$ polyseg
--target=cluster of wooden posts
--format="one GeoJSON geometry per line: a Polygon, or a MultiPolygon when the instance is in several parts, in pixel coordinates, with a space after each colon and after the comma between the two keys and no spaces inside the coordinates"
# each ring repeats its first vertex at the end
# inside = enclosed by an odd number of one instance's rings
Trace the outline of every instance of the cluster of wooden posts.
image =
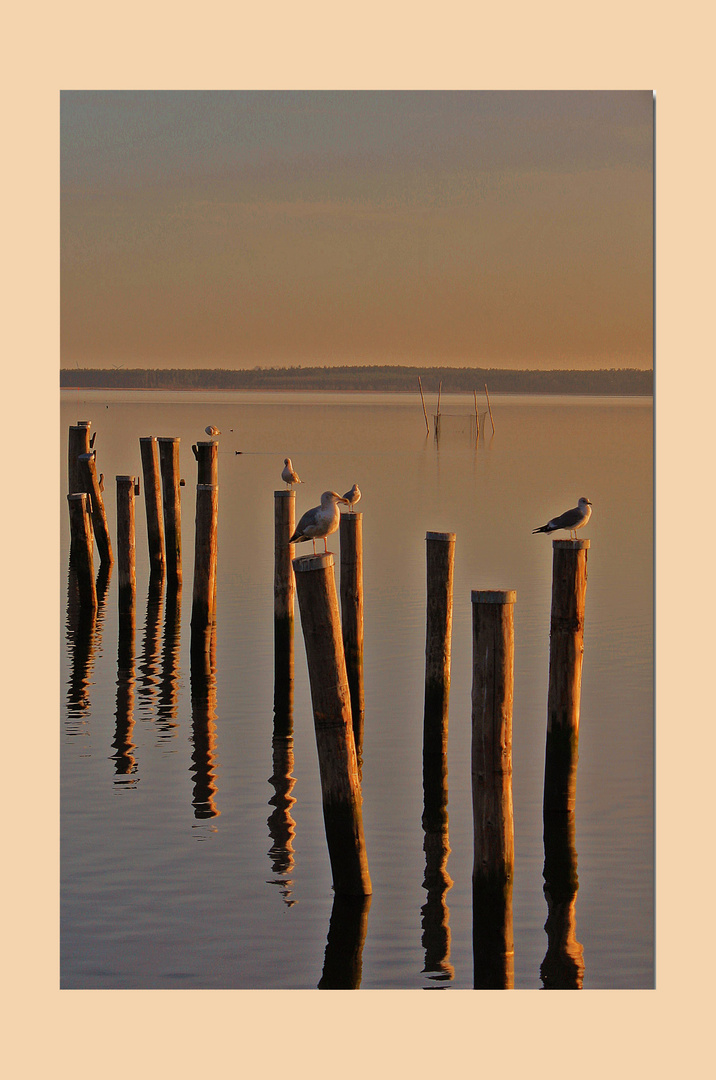
{"type": "MultiPolygon", "coordinates": [[[[336,899],[361,904],[372,892],[362,819],[361,768],[364,719],[362,513],[340,515],[340,607],[331,552],[294,557],[295,491],[274,492],[275,532],[274,612],[275,646],[274,736],[290,735],[293,695],[294,600],[297,595],[308,666],[327,842],[336,899]]],[[[474,987],[509,988],[514,978],[512,911],[514,840],[512,801],[512,724],[515,590],[472,591],[472,788],[474,833],[473,894],[474,987]]],[[[548,947],[541,973],[545,986],[580,986],[584,961],[573,930],[577,883],[574,823],[588,540],[554,540],[543,814],[548,947]]],[[[427,597],[423,745],[424,827],[437,836],[446,822],[448,726],[453,600],[454,533],[426,534],[427,597]]],[[[179,438],[140,438],[151,577],[178,591],[182,583],[179,438]]],[[[83,607],[97,608],[92,556],[95,538],[102,566],[110,567],[114,559],[87,421],[70,427],[69,464],[71,554],[83,607]]],[[[215,626],[218,499],[217,443],[200,441],[192,448],[198,464],[195,534],[195,561],[191,627],[192,655],[207,655],[215,626]]],[[[117,475],[117,555],[120,617],[133,617],[136,593],[134,522],[134,500],[140,489],[137,477],[117,475]]]]}
{"type": "MultiPolygon", "coordinates": [[[[80,421],[69,429],[68,471],[71,556],[83,608],[91,610],[97,607],[93,557],[95,539],[102,567],[109,569],[115,561],[102,494],[104,486],[96,471],[96,452],[90,444],[90,421],[80,421]]],[[[166,580],[168,590],[180,591],[183,581],[180,489],[185,483],[180,477],[179,458],[179,438],[147,436],[139,439],[143,476],[151,584],[166,580]]],[[[194,573],[191,624],[192,653],[208,653],[216,612],[216,583],[218,504],[218,445],[212,441],[202,441],[192,447],[197,463],[194,573]]],[[[116,556],[120,616],[132,616],[136,603],[135,498],[141,494],[139,477],[119,474],[116,478],[116,556]]]]}
{"type": "MultiPolygon", "coordinates": [[[[317,741],[325,826],[336,895],[368,896],[372,890],[363,831],[360,776],[364,715],[363,674],[362,521],[360,512],[340,516],[340,613],[336,591],[333,554],[319,553],[294,558],[288,540],[294,528],[294,491],[275,492],[275,607],[277,686],[283,694],[290,683],[277,675],[292,672],[293,599],[296,589],[305,644],[317,741]]],[[[475,988],[509,988],[514,982],[512,899],[514,868],[514,835],[512,801],[512,729],[515,590],[472,591],[473,680],[472,685],[472,785],[474,837],[473,892],[473,942],[475,988]]],[[[577,886],[574,823],[588,540],[554,540],[546,755],[543,809],[548,950],[540,972],[546,986],[580,986],[583,969],[581,946],[575,940],[574,914],[577,886]]],[[[423,746],[424,824],[427,832],[438,834],[446,816],[448,731],[455,533],[426,534],[427,595],[423,746]]]]}

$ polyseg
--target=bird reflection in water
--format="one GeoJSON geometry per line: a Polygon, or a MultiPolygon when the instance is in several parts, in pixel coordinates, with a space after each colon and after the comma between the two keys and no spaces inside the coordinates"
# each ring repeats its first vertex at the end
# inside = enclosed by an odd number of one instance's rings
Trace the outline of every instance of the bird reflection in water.
{"type": "MultiPolygon", "coordinates": [[[[193,776],[192,804],[195,818],[202,820],[213,819],[221,815],[214,802],[218,787],[216,775],[216,623],[210,629],[210,643],[207,651],[193,650],[191,657],[191,672],[192,740],[193,746],[190,771],[193,776]]],[[[205,830],[196,834],[198,839],[206,839],[205,830]]]]}
{"type": "Polygon", "coordinates": [[[136,748],[131,739],[134,725],[135,639],[135,626],[136,620],[135,609],[133,605],[119,615],[118,657],[115,736],[111,744],[115,752],[111,757],[115,761],[116,785],[134,786],[138,782],[136,760],[132,751],[136,748]]]}

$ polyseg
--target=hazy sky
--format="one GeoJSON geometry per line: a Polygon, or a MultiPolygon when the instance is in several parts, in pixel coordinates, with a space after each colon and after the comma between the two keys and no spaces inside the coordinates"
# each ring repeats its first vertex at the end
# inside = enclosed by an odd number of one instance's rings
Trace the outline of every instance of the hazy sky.
{"type": "Polygon", "coordinates": [[[63,366],[241,367],[355,363],[525,367],[650,367],[652,362],[653,266],[653,100],[651,92],[98,92],[70,91],[61,96],[61,358],[63,366]]]}

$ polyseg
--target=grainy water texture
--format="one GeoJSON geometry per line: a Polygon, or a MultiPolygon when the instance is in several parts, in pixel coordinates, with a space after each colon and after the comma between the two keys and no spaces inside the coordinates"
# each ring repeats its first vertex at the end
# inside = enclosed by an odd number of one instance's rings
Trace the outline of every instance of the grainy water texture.
{"type": "MultiPolygon", "coordinates": [[[[589,549],[576,815],[578,879],[573,925],[584,956],[583,988],[648,988],[654,985],[653,453],[651,399],[493,398],[494,436],[480,395],[481,438],[471,433],[472,396],[443,396],[440,444],[426,430],[419,395],[114,392],[62,392],[61,775],[61,986],[67,988],[312,988],[349,953],[361,988],[472,988],[471,589],[516,589],[513,742],[515,861],[513,904],[515,988],[542,988],[540,969],[547,950],[542,814],[553,544],[531,531],[586,496],[593,502],[589,549]],[[331,488],[343,494],[356,481],[362,491],[365,605],[363,815],[373,894],[358,934],[342,933],[334,901],[321,803],[316,744],[300,618],[296,609],[293,744],[274,741],[273,587],[274,499],[286,455],[304,482],[297,490],[296,518],[331,488]],[[116,567],[89,639],[83,639],[70,612],[66,460],[68,427],[90,419],[112,538],[116,542],[116,474],[141,474],[140,436],[180,436],[184,584],[178,620],[166,601],[150,602],[144,492],[136,501],[137,595],[135,639],[120,643],[116,567]],[[448,767],[449,851],[442,888],[427,890],[423,812],[422,749],[425,639],[425,535],[429,531],[456,533],[448,767]],[[209,423],[220,427],[218,564],[215,684],[210,695],[192,694],[189,650],[193,569],[196,463],[191,448],[209,423]]],[[[338,561],[337,533],[328,542],[338,561]]]]}

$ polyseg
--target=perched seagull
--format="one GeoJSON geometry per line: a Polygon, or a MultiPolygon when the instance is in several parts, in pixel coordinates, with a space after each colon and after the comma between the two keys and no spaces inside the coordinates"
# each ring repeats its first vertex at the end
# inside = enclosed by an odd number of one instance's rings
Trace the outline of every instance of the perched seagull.
{"type": "Polygon", "coordinates": [[[354,483],[351,489],[343,495],[343,499],[348,504],[350,512],[354,512],[354,507],[361,497],[361,492],[357,484],[354,483]]]}
{"type": "Polygon", "coordinates": [[[213,438],[221,434],[220,430],[215,425],[210,425],[205,428],[206,434],[213,438]]]}
{"type": "Polygon", "coordinates": [[[533,530],[533,534],[538,533],[549,533],[561,529],[569,530],[571,539],[576,539],[576,530],[584,526],[590,518],[592,503],[583,496],[578,502],[577,506],[552,519],[543,527],[533,530]]]}
{"type": "Polygon", "coordinates": [[[327,536],[338,530],[340,515],[338,503],[348,501],[333,491],[325,491],[321,497],[321,505],[307,511],[301,518],[293,534],[290,538],[289,543],[296,543],[309,540],[313,541],[313,550],[315,555],[315,538],[324,537],[324,548],[327,553],[327,536]]]}
{"type": "Polygon", "coordinates": [[[281,477],[290,489],[294,484],[303,483],[293,468],[290,457],[289,458],[284,459],[284,469],[282,470],[281,477]]]}
{"type": "Polygon", "coordinates": [[[104,474],[100,472],[99,479],[99,484],[98,482],[99,491],[102,492],[104,491],[104,474]]]}

